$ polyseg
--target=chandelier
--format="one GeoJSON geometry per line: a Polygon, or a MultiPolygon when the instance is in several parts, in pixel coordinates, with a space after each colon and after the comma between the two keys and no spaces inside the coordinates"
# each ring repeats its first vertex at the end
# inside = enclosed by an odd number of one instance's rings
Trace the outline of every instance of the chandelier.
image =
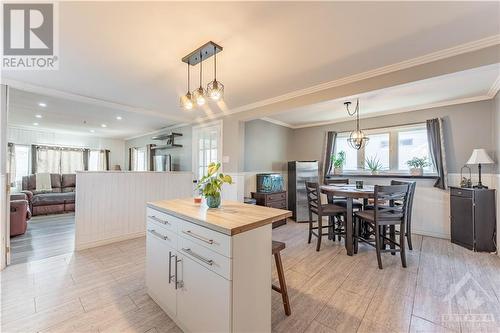
{"type": "Polygon", "coordinates": [[[352,132],[351,132],[350,136],[347,141],[351,147],[357,150],[361,149],[362,148],[368,143],[369,139],[364,132],[360,129],[359,122],[359,99],[357,99],[356,107],[355,108],[354,112],[351,113],[350,109],[349,109],[351,102],[345,102],[344,104],[349,115],[349,116],[353,116],[356,115],[356,130],[352,132]]]}
{"type": "Polygon", "coordinates": [[[214,101],[219,101],[223,98],[224,92],[224,86],[221,82],[217,80],[217,53],[221,52],[223,48],[211,41],[210,41],[182,58],[182,61],[187,64],[188,69],[187,72],[187,93],[181,97],[180,102],[181,107],[186,110],[189,110],[193,108],[195,104],[201,106],[205,104],[208,98],[214,101]],[[206,90],[203,86],[203,62],[212,56],[214,56],[214,79],[208,84],[206,90]],[[200,64],[199,81],[199,87],[191,92],[190,89],[190,66],[194,66],[199,63],[200,64]]]}

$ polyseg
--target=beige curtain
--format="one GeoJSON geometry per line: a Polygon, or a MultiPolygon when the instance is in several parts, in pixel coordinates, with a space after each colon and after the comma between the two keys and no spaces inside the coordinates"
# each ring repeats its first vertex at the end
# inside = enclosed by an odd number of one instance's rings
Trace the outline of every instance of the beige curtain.
{"type": "Polygon", "coordinates": [[[61,173],[61,150],[57,148],[49,147],[36,147],[36,173],[61,173]]]}
{"type": "Polygon", "coordinates": [[[60,173],[74,173],[77,171],[84,171],[84,152],[82,149],[74,150],[61,150],[60,169],[60,173]]]}

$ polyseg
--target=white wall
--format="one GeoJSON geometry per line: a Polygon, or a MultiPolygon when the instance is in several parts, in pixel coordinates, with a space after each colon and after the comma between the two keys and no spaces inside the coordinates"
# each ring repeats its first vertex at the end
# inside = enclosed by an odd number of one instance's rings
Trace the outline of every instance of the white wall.
{"type": "Polygon", "coordinates": [[[124,153],[125,149],[125,141],[118,139],[102,138],[90,135],[79,135],[63,133],[53,132],[46,130],[34,130],[8,126],[8,142],[12,142],[16,144],[24,144],[29,145],[34,144],[55,145],[75,147],[81,147],[93,149],[106,149],[110,150],[110,168],[114,165],[120,165],[122,169],[125,169],[125,157],[124,153]]]}

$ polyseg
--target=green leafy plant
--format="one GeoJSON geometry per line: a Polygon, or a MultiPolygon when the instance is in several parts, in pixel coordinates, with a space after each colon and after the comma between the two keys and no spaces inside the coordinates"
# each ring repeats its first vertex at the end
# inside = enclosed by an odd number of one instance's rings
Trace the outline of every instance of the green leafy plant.
{"type": "Polygon", "coordinates": [[[379,159],[376,155],[365,159],[366,163],[366,164],[369,170],[373,172],[377,172],[381,170],[383,166],[379,159]]]}
{"type": "Polygon", "coordinates": [[[431,164],[427,161],[427,157],[423,157],[421,158],[417,157],[413,157],[412,159],[407,161],[407,165],[411,168],[419,169],[422,168],[429,166],[431,164]]]}
{"type": "Polygon", "coordinates": [[[196,188],[204,197],[220,197],[221,190],[223,183],[232,184],[232,180],[231,176],[222,174],[218,172],[221,165],[220,163],[211,162],[208,167],[208,173],[201,178],[196,188]]]}
{"type": "Polygon", "coordinates": [[[346,161],[346,155],[345,151],[341,151],[337,154],[335,154],[331,156],[331,161],[334,168],[342,168],[346,161]]]}

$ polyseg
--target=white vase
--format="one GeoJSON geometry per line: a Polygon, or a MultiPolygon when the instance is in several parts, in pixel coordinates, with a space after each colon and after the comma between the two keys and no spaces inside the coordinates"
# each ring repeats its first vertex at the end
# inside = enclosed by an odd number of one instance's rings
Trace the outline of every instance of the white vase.
{"type": "Polygon", "coordinates": [[[334,175],[341,175],[343,172],[343,168],[341,167],[339,168],[334,168],[334,175]]]}
{"type": "Polygon", "coordinates": [[[410,175],[415,176],[422,176],[423,174],[423,168],[410,168],[410,175]]]}

